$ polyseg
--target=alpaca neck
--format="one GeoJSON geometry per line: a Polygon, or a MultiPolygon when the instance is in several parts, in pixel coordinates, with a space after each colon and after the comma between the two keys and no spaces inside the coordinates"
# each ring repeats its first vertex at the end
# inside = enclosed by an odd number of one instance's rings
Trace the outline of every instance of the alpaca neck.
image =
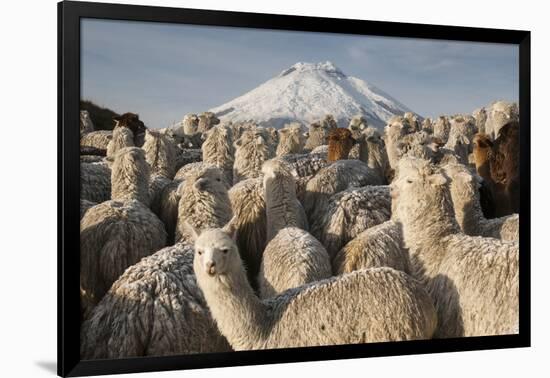
{"type": "Polygon", "coordinates": [[[480,231],[481,223],[484,219],[484,217],[479,200],[479,193],[473,192],[465,201],[458,201],[460,206],[455,206],[455,217],[463,232],[469,235],[477,235],[480,231]]]}
{"type": "Polygon", "coordinates": [[[111,191],[111,196],[112,200],[124,201],[137,200],[149,207],[150,200],[148,191],[149,183],[149,174],[148,167],[140,167],[134,164],[125,167],[113,166],[111,177],[112,186],[111,191]]]}
{"type": "Polygon", "coordinates": [[[265,307],[254,293],[250,285],[242,265],[235,274],[217,276],[213,278],[204,276],[204,284],[199,283],[211,312],[221,332],[235,350],[248,350],[261,348],[265,341],[266,337],[265,329],[269,329],[268,315],[265,307]]]}
{"type": "Polygon", "coordinates": [[[459,226],[456,222],[450,200],[445,195],[441,194],[437,196],[437,200],[429,204],[429,208],[421,209],[417,211],[409,211],[405,216],[398,218],[402,225],[404,240],[406,247],[410,250],[412,258],[420,262],[422,275],[432,276],[437,273],[441,261],[445,258],[446,246],[449,237],[460,232],[459,226]]]}
{"type": "Polygon", "coordinates": [[[490,167],[489,160],[489,156],[490,155],[485,152],[477,151],[474,152],[477,173],[481,176],[484,180],[489,181],[491,180],[490,167]]]}
{"type": "Polygon", "coordinates": [[[328,161],[335,161],[345,159],[347,159],[349,151],[349,148],[346,152],[346,148],[340,143],[336,143],[330,142],[328,148],[328,161]]]}
{"type": "Polygon", "coordinates": [[[293,206],[296,206],[297,201],[295,191],[295,184],[292,177],[287,177],[280,175],[275,177],[265,178],[265,191],[266,215],[268,235],[267,236],[269,242],[281,229],[292,226],[299,227],[295,220],[291,215],[293,214],[293,206]]]}

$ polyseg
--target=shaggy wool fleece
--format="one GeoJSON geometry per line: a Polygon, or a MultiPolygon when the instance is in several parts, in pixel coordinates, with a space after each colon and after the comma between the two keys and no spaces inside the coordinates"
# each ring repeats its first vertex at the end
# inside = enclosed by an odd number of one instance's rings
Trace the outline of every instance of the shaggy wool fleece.
{"type": "Polygon", "coordinates": [[[311,233],[326,247],[331,259],[347,243],[365,230],[389,220],[391,213],[391,200],[388,186],[364,186],[366,187],[347,189],[330,197],[322,214],[311,219],[311,233]]]}
{"type": "Polygon", "coordinates": [[[401,229],[398,223],[392,221],[388,221],[381,224],[369,228],[358,235],[341,249],[334,257],[332,263],[334,275],[338,275],[362,269],[381,267],[388,267],[408,273],[410,273],[410,265],[406,251],[403,245],[401,229]]]}
{"type": "Polygon", "coordinates": [[[108,144],[106,154],[108,160],[114,160],[116,153],[121,149],[127,147],[134,147],[134,137],[133,133],[129,128],[123,127],[117,127],[113,129],[112,138],[108,144]]]}
{"type": "Polygon", "coordinates": [[[112,166],[111,175],[111,199],[120,201],[135,200],[139,201],[148,207],[151,199],[149,191],[150,169],[145,159],[145,154],[143,149],[136,147],[127,147],[118,151],[115,156],[115,160],[112,166]]]}
{"type": "Polygon", "coordinates": [[[195,241],[194,271],[209,308],[221,332],[235,350],[249,350],[406,340],[431,338],[436,326],[436,314],[430,298],[418,282],[407,274],[388,268],[378,268],[363,270],[290,289],[275,297],[261,301],[254,293],[248,281],[236,246],[229,234],[219,229],[205,230],[195,241]]]}
{"type": "Polygon", "coordinates": [[[112,131],[108,130],[100,130],[96,131],[92,131],[81,136],[80,141],[80,147],[92,147],[97,149],[106,150],[110,141],[112,138],[112,131]]]}
{"type": "Polygon", "coordinates": [[[220,334],[211,316],[201,291],[197,286],[193,270],[193,247],[187,244],[179,244],[163,249],[133,265],[116,281],[82,326],[81,333],[81,359],[123,358],[145,356],[160,356],[199,353],[226,352],[232,350],[224,337],[220,334]]]}
{"type": "Polygon", "coordinates": [[[143,145],[143,149],[145,152],[146,160],[150,167],[153,174],[165,177],[172,180],[176,172],[176,148],[172,141],[166,136],[158,132],[147,130],[145,136],[145,141],[143,145]]]}
{"type": "Polygon", "coordinates": [[[270,298],[288,289],[298,287],[310,282],[314,282],[331,277],[332,273],[329,255],[321,243],[306,231],[295,227],[287,227],[278,232],[268,244],[264,251],[258,279],[260,298],[270,298]]]}
{"type": "Polygon", "coordinates": [[[104,202],[111,199],[111,169],[106,164],[88,163],[80,163],[80,199],[87,200],[96,203],[104,202]]]}
{"type": "Polygon", "coordinates": [[[220,227],[228,222],[232,216],[231,204],[228,196],[227,187],[223,180],[222,173],[219,168],[206,166],[194,173],[190,173],[180,187],[180,198],[178,206],[178,220],[175,235],[175,241],[186,240],[189,235],[185,223],[186,223],[197,229],[202,229],[212,227],[220,227]]]}
{"type": "Polygon", "coordinates": [[[464,235],[455,220],[447,179],[439,169],[424,160],[405,158],[400,162],[398,178],[392,183],[393,212],[392,216],[402,224],[404,243],[410,252],[413,275],[423,282],[434,301],[438,312],[439,325],[436,337],[458,337],[508,334],[514,330],[518,323],[519,267],[519,245],[515,242],[506,242],[491,238],[475,237],[464,235]]]}
{"type": "Polygon", "coordinates": [[[236,147],[235,160],[233,170],[233,185],[244,179],[249,178],[256,178],[261,176],[261,168],[264,162],[275,156],[275,150],[271,142],[271,136],[268,130],[260,127],[246,130],[235,143],[236,147]]]}
{"type": "Polygon", "coordinates": [[[124,271],[128,267],[136,263],[142,258],[147,256],[165,246],[167,236],[162,222],[145,206],[137,200],[122,201],[112,200],[97,205],[88,209],[80,223],[80,281],[82,302],[86,303],[85,314],[102,298],[112,284],[124,271]]]}
{"type": "Polygon", "coordinates": [[[306,139],[300,123],[292,123],[287,125],[282,129],[278,131],[279,140],[276,151],[276,156],[282,156],[290,154],[297,154],[302,153],[305,145],[306,139]]]}
{"type": "Polygon", "coordinates": [[[235,151],[233,144],[233,134],[230,126],[218,125],[207,131],[205,135],[206,139],[202,146],[202,150],[203,162],[213,164],[222,170],[224,174],[227,183],[233,183],[233,168],[235,151]]]}
{"type": "Polygon", "coordinates": [[[267,228],[266,211],[266,206],[264,196],[263,182],[261,178],[244,180],[233,186],[228,193],[234,217],[234,226],[236,230],[235,236],[239,251],[248,275],[249,280],[254,288],[258,287],[256,281],[262,259],[262,255],[266,245],[266,232],[267,228]]]}
{"type": "Polygon", "coordinates": [[[352,187],[359,187],[367,185],[382,185],[383,181],[377,172],[368,167],[366,163],[356,160],[342,160],[333,163],[321,169],[307,182],[306,189],[304,196],[304,208],[311,224],[315,219],[322,216],[326,211],[329,198],[334,194],[352,187]]]}

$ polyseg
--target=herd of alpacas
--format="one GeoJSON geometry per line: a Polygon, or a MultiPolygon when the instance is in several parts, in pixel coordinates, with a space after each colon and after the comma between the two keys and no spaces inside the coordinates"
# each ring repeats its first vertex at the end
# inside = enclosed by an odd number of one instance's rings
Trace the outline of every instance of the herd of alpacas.
{"type": "Polygon", "coordinates": [[[330,114],[306,127],[294,122],[279,130],[258,126],[252,121],[223,124],[213,113],[186,116],[180,126],[159,130],[147,129],[136,114],[128,113],[115,117],[114,131],[95,131],[88,112],[81,113],[80,272],[81,314],[81,357],[89,359],[223,352],[230,351],[518,333],[519,178],[519,128],[517,105],[499,101],[472,113],[421,120],[411,113],[390,118],[382,134],[359,116],[352,118],[348,128],[339,128],[330,114]]]}

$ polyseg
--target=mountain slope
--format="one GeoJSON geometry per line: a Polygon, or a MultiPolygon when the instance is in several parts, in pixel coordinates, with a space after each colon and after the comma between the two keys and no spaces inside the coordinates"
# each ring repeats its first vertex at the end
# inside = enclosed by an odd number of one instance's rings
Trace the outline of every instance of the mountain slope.
{"type": "Polygon", "coordinates": [[[353,116],[360,114],[364,116],[369,124],[378,127],[383,127],[388,119],[395,115],[400,115],[411,110],[384,92],[360,79],[346,75],[331,62],[314,64],[310,63],[297,63],[251,91],[220,106],[210,109],[223,121],[244,121],[252,119],[264,126],[280,127],[290,121],[297,121],[307,124],[320,119],[327,114],[332,114],[337,120],[340,126],[345,127],[353,116]]]}

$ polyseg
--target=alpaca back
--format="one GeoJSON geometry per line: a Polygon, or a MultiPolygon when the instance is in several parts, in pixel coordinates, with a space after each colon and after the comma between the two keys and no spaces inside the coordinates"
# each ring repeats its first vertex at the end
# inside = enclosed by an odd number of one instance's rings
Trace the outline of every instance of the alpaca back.
{"type": "Polygon", "coordinates": [[[158,132],[154,132],[147,130],[145,137],[145,141],[143,145],[143,149],[145,152],[146,160],[150,167],[153,174],[159,175],[172,180],[176,172],[176,153],[175,146],[168,137],[158,132]]]}
{"type": "Polygon", "coordinates": [[[234,156],[235,152],[233,144],[233,135],[230,127],[222,125],[218,125],[207,132],[207,136],[205,141],[202,146],[202,150],[203,162],[213,164],[222,170],[227,183],[233,183],[233,175],[232,171],[234,162],[234,156]]]}
{"type": "Polygon", "coordinates": [[[103,202],[111,199],[111,170],[106,164],[88,163],[80,163],[80,198],[86,200],[97,203],[103,202]]]}
{"type": "Polygon", "coordinates": [[[334,194],[351,187],[359,187],[367,185],[382,185],[383,181],[376,172],[369,168],[367,164],[357,160],[342,160],[333,163],[319,170],[312,179],[307,182],[304,198],[304,207],[310,223],[316,217],[321,216],[325,213],[327,204],[330,197],[334,194]]]}
{"type": "Polygon", "coordinates": [[[311,232],[326,248],[332,259],[342,247],[366,229],[388,221],[391,213],[391,200],[388,186],[366,186],[361,188],[351,188],[335,194],[330,197],[323,213],[311,219],[311,232]]]}
{"type": "MultiPolygon", "coordinates": [[[[111,285],[124,271],[127,267],[134,264],[144,257],[165,246],[166,242],[166,234],[163,223],[146,207],[140,201],[132,200],[123,202],[112,200],[100,204],[88,209],[80,223],[80,279],[83,301],[91,305],[96,304],[108,290],[111,285]]],[[[91,309],[87,308],[87,312],[91,309]]]]}
{"type": "Polygon", "coordinates": [[[258,277],[260,298],[270,298],[288,289],[301,286],[308,283],[331,277],[331,267],[328,253],[320,242],[306,231],[295,227],[286,227],[277,233],[273,239],[269,242],[264,252],[258,277]]]}
{"type": "Polygon", "coordinates": [[[401,230],[397,222],[388,221],[381,224],[369,228],[358,235],[343,247],[334,257],[332,261],[333,271],[335,275],[339,275],[357,270],[380,267],[388,267],[409,273],[410,271],[408,256],[404,248],[402,239],[401,230]]]}
{"type": "Polygon", "coordinates": [[[199,353],[225,352],[231,349],[224,337],[220,334],[211,316],[201,291],[197,286],[193,270],[193,248],[187,244],[179,244],[163,249],[133,265],[116,281],[100,303],[96,306],[88,320],[83,323],[81,333],[81,359],[124,358],[144,356],[160,356],[199,353]]]}
{"type": "Polygon", "coordinates": [[[119,150],[126,147],[134,147],[134,137],[133,133],[129,128],[125,127],[117,127],[113,129],[112,138],[108,144],[107,149],[106,155],[108,159],[112,161],[119,150]]]}
{"type": "Polygon", "coordinates": [[[150,170],[145,158],[144,152],[141,148],[133,147],[128,147],[122,149],[116,154],[111,173],[111,181],[112,185],[111,198],[114,200],[124,201],[131,200],[137,200],[148,206],[150,202],[149,189],[150,170]]]}
{"type": "Polygon", "coordinates": [[[81,136],[80,141],[80,147],[90,147],[102,150],[106,150],[110,141],[112,138],[112,131],[108,130],[96,130],[98,131],[93,131],[85,134],[81,136]]]}

